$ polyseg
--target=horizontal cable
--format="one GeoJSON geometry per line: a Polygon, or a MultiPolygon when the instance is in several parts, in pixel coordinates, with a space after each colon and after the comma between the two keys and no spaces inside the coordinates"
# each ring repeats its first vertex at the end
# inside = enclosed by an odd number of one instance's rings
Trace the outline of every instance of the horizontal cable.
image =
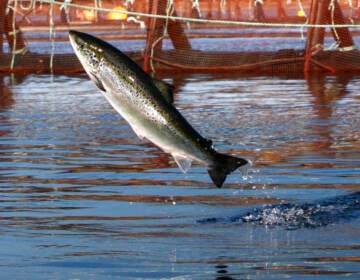
{"type": "Polygon", "coordinates": [[[222,20],[205,19],[184,17],[165,15],[158,15],[146,13],[126,11],[120,11],[107,8],[94,7],[83,5],[70,3],[66,3],[61,1],[51,0],[33,0],[42,3],[54,4],[62,6],[98,11],[103,12],[115,12],[121,14],[126,14],[130,16],[138,17],[142,17],[173,20],[178,21],[197,23],[219,24],[228,25],[234,25],[256,27],[275,27],[279,28],[284,27],[307,28],[327,28],[325,27],[334,28],[360,28],[360,24],[319,24],[297,23],[276,23],[256,22],[244,21],[222,20]]]}

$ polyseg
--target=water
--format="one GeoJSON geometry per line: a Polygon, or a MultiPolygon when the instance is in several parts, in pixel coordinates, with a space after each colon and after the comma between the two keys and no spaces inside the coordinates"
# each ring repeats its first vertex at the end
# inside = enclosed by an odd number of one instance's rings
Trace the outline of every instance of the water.
{"type": "Polygon", "coordinates": [[[338,76],[284,77],[224,75],[197,75],[163,76],[176,87],[175,105],[202,135],[213,140],[218,150],[253,160],[253,165],[246,179],[238,172],[231,174],[222,189],[215,188],[203,167],[194,165],[187,174],[182,174],[172,159],[152,145],[138,139],[123,119],[117,115],[85,75],[64,76],[30,75],[1,78],[0,121],[0,273],[3,279],[261,279],[360,279],[360,273],[360,76],[338,76]]]}

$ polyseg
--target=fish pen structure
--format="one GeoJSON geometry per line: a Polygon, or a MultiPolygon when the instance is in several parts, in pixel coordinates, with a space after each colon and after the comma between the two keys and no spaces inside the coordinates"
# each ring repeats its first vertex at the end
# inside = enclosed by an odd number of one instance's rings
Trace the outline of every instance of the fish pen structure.
{"type": "Polygon", "coordinates": [[[200,72],[223,71],[237,71],[261,73],[328,71],[333,72],[360,71],[360,53],[357,49],[360,27],[360,1],[356,0],[80,0],[2,0],[0,7],[0,72],[45,73],[67,73],[84,71],[74,54],[68,40],[68,30],[72,29],[90,33],[112,43],[140,64],[147,72],[172,71],[193,71],[200,72]]]}

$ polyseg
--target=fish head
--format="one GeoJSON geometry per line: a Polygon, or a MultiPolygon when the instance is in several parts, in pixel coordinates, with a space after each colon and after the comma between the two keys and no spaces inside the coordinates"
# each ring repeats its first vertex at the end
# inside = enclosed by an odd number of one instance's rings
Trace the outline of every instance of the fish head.
{"type": "Polygon", "coordinates": [[[103,89],[102,84],[98,77],[98,73],[104,58],[104,47],[102,41],[88,34],[72,30],[69,30],[69,36],[70,42],[73,48],[75,53],[82,65],[85,70],[89,76],[96,84],[102,91],[103,89]]]}

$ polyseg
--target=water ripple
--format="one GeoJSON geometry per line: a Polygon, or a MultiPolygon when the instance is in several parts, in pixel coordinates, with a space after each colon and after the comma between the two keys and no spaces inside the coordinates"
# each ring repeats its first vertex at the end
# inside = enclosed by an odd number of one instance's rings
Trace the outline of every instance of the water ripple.
{"type": "Polygon", "coordinates": [[[359,218],[360,210],[360,191],[346,195],[333,197],[327,199],[314,201],[310,203],[284,203],[272,205],[268,205],[251,210],[243,214],[233,216],[225,218],[209,218],[198,221],[201,223],[233,223],[238,224],[249,223],[268,226],[281,226],[287,229],[297,229],[302,227],[309,228],[314,228],[344,221],[349,221],[352,219],[359,218]]]}

